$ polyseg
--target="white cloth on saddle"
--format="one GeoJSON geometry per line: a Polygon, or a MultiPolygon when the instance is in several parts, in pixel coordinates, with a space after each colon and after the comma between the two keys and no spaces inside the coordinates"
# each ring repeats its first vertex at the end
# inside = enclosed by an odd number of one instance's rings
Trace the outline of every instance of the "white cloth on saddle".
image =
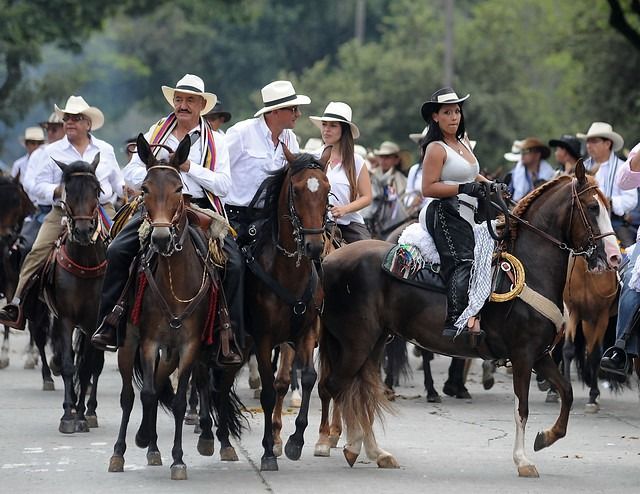
{"type": "MultiPolygon", "coordinates": [[[[473,225],[475,239],[474,256],[468,291],[468,304],[457,320],[455,324],[459,332],[465,329],[468,319],[478,313],[491,294],[491,265],[492,257],[495,246],[495,242],[490,235],[486,223],[473,225]]],[[[417,247],[427,262],[439,264],[440,258],[433,239],[427,230],[422,227],[421,223],[414,223],[406,228],[399,237],[398,244],[409,244],[417,247]]],[[[495,230],[495,221],[491,224],[495,230]]]]}

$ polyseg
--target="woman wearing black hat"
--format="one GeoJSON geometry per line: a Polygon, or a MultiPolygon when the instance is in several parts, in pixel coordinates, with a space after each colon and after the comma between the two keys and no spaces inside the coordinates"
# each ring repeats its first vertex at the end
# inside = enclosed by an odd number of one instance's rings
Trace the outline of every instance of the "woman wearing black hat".
{"type": "Polygon", "coordinates": [[[425,149],[423,165],[422,191],[424,196],[436,199],[428,205],[426,212],[426,227],[433,238],[440,256],[442,275],[448,287],[447,315],[443,336],[455,336],[462,334],[483,334],[475,317],[460,321],[460,315],[467,306],[470,275],[474,257],[474,212],[477,205],[477,197],[484,196],[484,187],[479,183],[488,181],[479,174],[479,164],[465,135],[465,125],[462,104],[470,95],[459,98],[453,89],[447,87],[437,91],[421,107],[422,116],[429,126],[423,145],[425,149]]]}

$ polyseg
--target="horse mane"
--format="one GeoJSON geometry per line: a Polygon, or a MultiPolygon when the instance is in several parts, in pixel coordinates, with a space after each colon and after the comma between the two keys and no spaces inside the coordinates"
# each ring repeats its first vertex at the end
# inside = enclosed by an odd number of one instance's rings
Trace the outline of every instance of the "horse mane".
{"type": "Polygon", "coordinates": [[[292,175],[312,165],[317,165],[324,169],[324,168],[314,155],[306,153],[296,155],[295,160],[284,167],[278,170],[269,173],[268,177],[262,183],[249,204],[249,208],[255,208],[258,203],[262,200],[264,201],[261,209],[257,209],[256,219],[265,221],[260,228],[256,241],[256,253],[260,253],[266,243],[272,243],[277,236],[278,216],[278,206],[279,198],[286,174],[290,171],[292,175]]]}
{"type": "Polygon", "coordinates": [[[78,196],[82,193],[86,186],[86,183],[78,180],[74,181],[70,181],[71,175],[74,173],[89,173],[94,176],[90,178],[101,191],[100,183],[94,172],[93,168],[90,164],[83,161],[75,161],[66,166],[63,172],[63,176],[62,181],[65,185],[65,189],[68,195],[78,196]]]}

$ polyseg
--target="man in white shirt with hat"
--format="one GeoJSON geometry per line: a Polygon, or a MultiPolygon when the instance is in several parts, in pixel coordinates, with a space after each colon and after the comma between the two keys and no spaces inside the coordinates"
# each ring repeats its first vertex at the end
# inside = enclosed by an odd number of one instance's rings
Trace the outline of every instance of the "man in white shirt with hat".
{"type": "Polygon", "coordinates": [[[247,230],[253,219],[249,216],[247,207],[262,183],[270,172],[281,169],[287,163],[283,149],[285,145],[293,153],[299,153],[299,147],[293,129],[302,112],[299,106],[311,103],[310,97],[297,94],[291,82],[287,81],[274,81],[261,89],[263,107],[255,113],[254,118],[238,122],[227,130],[226,137],[229,149],[232,182],[230,191],[226,199],[226,209],[231,224],[237,232],[240,244],[247,241],[247,230]]]}
{"type": "Polygon", "coordinates": [[[624,226],[624,215],[636,207],[638,199],[637,190],[633,188],[626,190],[621,189],[617,182],[616,177],[624,162],[615,153],[623,148],[624,141],[621,135],[615,132],[610,124],[603,122],[593,122],[586,134],[578,133],[575,137],[586,141],[586,147],[589,157],[584,164],[588,172],[594,174],[600,188],[611,203],[611,223],[619,239],[626,238],[622,230],[624,226]]]}
{"type": "MultiPolygon", "coordinates": [[[[217,95],[205,91],[203,79],[195,75],[187,73],[174,87],[162,86],[163,95],[174,111],[153,125],[144,136],[151,144],[163,144],[175,150],[185,136],[190,136],[191,146],[188,159],[180,166],[185,195],[190,196],[190,203],[204,209],[212,210],[224,216],[223,199],[228,193],[231,183],[228,152],[223,135],[213,131],[204,116],[215,107],[217,95]]],[[[122,321],[117,320],[116,304],[126,285],[130,266],[140,248],[138,231],[143,218],[138,210],[114,239],[107,251],[108,266],[104,281],[99,313],[99,326],[91,339],[95,347],[114,352],[124,340],[122,321]]],[[[232,328],[236,336],[241,336],[243,329],[243,261],[237,246],[228,234],[224,240],[223,249],[227,259],[223,281],[223,285],[229,307],[232,328]]],[[[132,189],[139,190],[148,170],[136,152],[124,170],[126,185],[132,189]]],[[[169,159],[169,151],[158,146],[153,152],[158,159],[169,159]]],[[[241,362],[240,354],[232,353],[223,364],[233,364],[241,362]]]]}
{"type": "Polygon", "coordinates": [[[64,213],[59,202],[63,193],[62,172],[54,160],[68,164],[80,160],[91,163],[99,152],[100,159],[95,172],[101,186],[100,203],[105,213],[112,217],[115,213],[113,202],[123,193],[124,181],[111,145],[93,136],[92,132],[102,127],[104,120],[103,114],[98,108],[90,106],[81,96],[70,96],[64,108],[55,107],[55,112],[64,120],[65,137],[60,140],[46,146],[45,152],[41,154],[41,160],[29,164],[36,167],[33,191],[39,201],[52,201],[53,207],[47,215],[31,250],[25,259],[20,272],[19,280],[13,301],[0,310],[0,323],[18,329],[24,329],[23,298],[35,275],[42,266],[62,231],[62,220],[64,213]]]}
{"type": "Polygon", "coordinates": [[[29,127],[25,129],[25,133],[23,138],[21,138],[21,142],[26,149],[27,153],[14,161],[11,172],[12,177],[17,178],[31,199],[35,204],[35,197],[29,193],[25,184],[25,178],[27,174],[28,165],[30,156],[40,147],[44,144],[45,138],[43,130],[39,127],[29,127]]]}

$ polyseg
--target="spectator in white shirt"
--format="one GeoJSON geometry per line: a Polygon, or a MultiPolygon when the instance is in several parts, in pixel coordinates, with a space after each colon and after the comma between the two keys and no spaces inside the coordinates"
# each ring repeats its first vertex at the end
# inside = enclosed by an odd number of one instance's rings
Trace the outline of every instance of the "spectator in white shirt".
{"type": "Polygon", "coordinates": [[[64,213],[59,204],[63,191],[61,182],[62,172],[54,160],[68,164],[79,160],[90,162],[100,153],[100,160],[95,171],[101,186],[100,202],[106,214],[113,216],[115,212],[113,204],[118,195],[123,193],[124,182],[111,145],[94,137],[91,132],[100,128],[104,122],[104,115],[98,108],[90,106],[81,96],[70,96],[64,108],[55,107],[56,113],[64,120],[65,138],[46,146],[40,162],[31,164],[35,167],[34,187],[32,191],[39,201],[53,201],[54,206],[47,215],[31,250],[25,259],[20,272],[19,280],[13,301],[0,310],[0,323],[18,329],[24,329],[24,318],[22,305],[24,292],[29,286],[34,275],[41,267],[62,231],[62,220],[64,213]]]}
{"type": "Polygon", "coordinates": [[[27,173],[30,157],[36,150],[44,145],[45,139],[43,130],[39,127],[28,127],[25,131],[24,136],[21,141],[27,152],[27,153],[16,160],[13,164],[11,172],[12,177],[17,178],[29,196],[32,202],[36,203],[35,198],[28,190],[25,179],[27,177],[27,173]]]}

